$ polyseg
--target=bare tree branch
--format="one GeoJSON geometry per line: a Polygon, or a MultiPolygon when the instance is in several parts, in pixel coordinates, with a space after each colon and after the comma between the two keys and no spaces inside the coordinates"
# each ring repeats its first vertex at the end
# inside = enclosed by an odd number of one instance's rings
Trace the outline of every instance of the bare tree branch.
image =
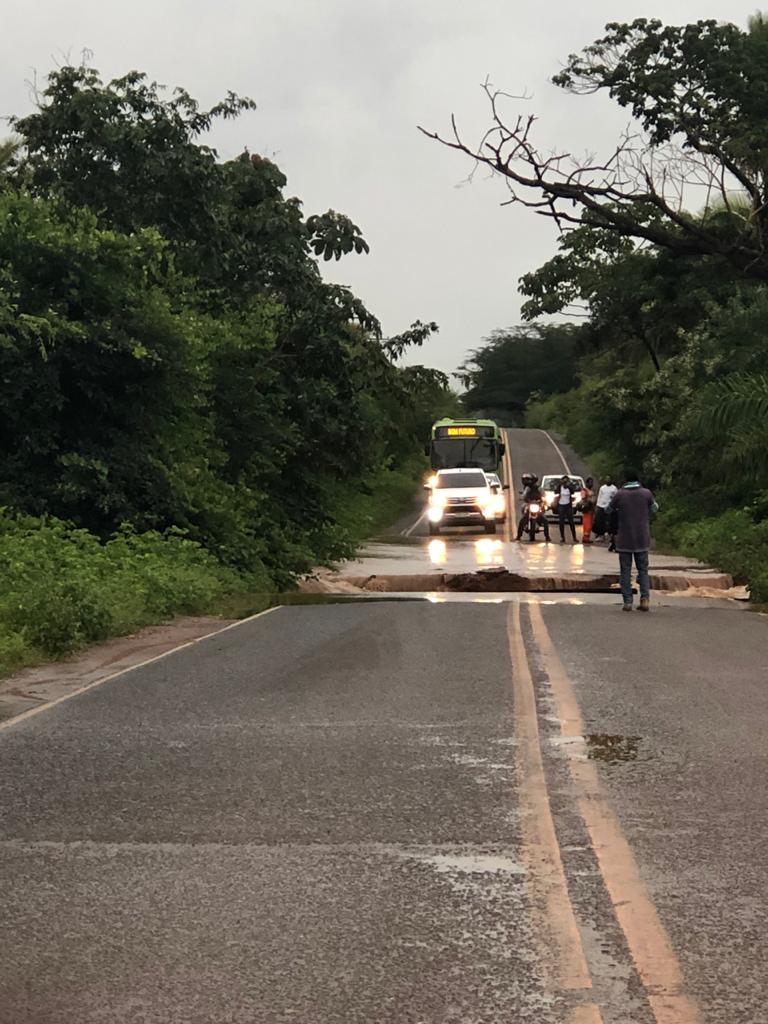
{"type": "MultiPolygon", "coordinates": [[[[454,115],[451,119],[451,136],[418,127],[425,136],[472,158],[476,169],[482,165],[505,180],[510,195],[501,205],[518,203],[554,220],[561,231],[586,223],[602,222],[622,234],[687,255],[721,254],[747,273],[763,278],[768,277],[768,268],[763,259],[767,243],[753,223],[764,209],[760,184],[726,155],[708,143],[686,140],[684,144],[655,144],[642,132],[625,131],[612,153],[603,162],[590,152],[580,159],[565,151],[540,152],[531,139],[537,119],[532,113],[516,112],[508,121],[502,107],[507,100],[522,100],[496,89],[486,80],[482,87],[490,105],[491,122],[476,148],[465,143],[454,115]],[[743,189],[751,199],[753,224],[738,232],[724,232],[720,224],[706,215],[716,195],[724,212],[733,211],[730,194],[743,189]],[[698,195],[704,216],[687,213],[685,204],[698,195]]],[[[600,61],[613,58],[601,51],[600,61]]]]}

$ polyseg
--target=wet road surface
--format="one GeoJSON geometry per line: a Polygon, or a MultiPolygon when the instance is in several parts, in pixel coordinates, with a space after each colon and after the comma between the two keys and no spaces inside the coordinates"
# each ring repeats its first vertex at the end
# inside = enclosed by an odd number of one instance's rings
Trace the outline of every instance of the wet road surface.
{"type": "MultiPolygon", "coordinates": [[[[577,543],[561,544],[557,524],[550,523],[551,543],[546,544],[541,534],[534,542],[515,540],[520,509],[519,497],[521,473],[534,472],[540,477],[567,472],[588,477],[589,469],[562,441],[541,430],[511,429],[505,431],[507,454],[504,461],[504,478],[510,485],[506,523],[498,525],[496,536],[487,535],[475,526],[445,528],[438,537],[429,537],[425,501],[420,498],[414,510],[402,518],[386,536],[365,545],[357,558],[342,565],[338,574],[343,577],[432,574],[473,572],[484,569],[504,567],[510,572],[532,577],[574,578],[618,573],[618,555],[608,552],[606,544],[583,545],[581,525],[576,527],[577,543]]],[[[650,563],[651,573],[657,576],[673,575],[687,577],[700,586],[719,585],[718,575],[693,559],[653,551],[650,563]]]]}

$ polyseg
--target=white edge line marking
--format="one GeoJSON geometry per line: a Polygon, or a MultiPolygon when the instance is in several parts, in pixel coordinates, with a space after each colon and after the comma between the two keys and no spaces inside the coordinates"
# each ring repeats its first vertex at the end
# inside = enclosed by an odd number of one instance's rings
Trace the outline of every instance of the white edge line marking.
{"type": "Polygon", "coordinates": [[[420,524],[427,514],[426,509],[420,513],[418,517],[413,524],[409,527],[401,532],[401,536],[410,536],[413,532],[420,524]]]}
{"type": "Polygon", "coordinates": [[[51,701],[30,709],[0,724],[0,732],[10,728],[34,716],[50,709],[90,690],[130,672],[137,670],[227,631],[248,623],[279,609],[282,605],[277,605],[263,611],[230,624],[177,646],[143,661],[127,667],[109,675],[80,687],[51,701]]]}
{"type": "Polygon", "coordinates": [[[570,476],[574,476],[561,449],[552,437],[549,432],[540,428],[542,433],[546,436],[554,448],[561,460],[565,471],[570,476]]]}

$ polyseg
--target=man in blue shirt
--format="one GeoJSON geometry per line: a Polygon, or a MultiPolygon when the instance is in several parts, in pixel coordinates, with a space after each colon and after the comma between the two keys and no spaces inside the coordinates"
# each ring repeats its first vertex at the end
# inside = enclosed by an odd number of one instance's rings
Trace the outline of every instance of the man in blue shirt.
{"type": "Polygon", "coordinates": [[[649,553],[650,547],[650,518],[658,508],[652,492],[640,484],[638,472],[628,469],[625,474],[626,483],[614,496],[611,506],[618,518],[618,528],[615,542],[620,562],[620,581],[624,611],[633,611],[632,569],[633,559],[637,569],[640,594],[639,610],[647,613],[650,609],[649,553]]]}

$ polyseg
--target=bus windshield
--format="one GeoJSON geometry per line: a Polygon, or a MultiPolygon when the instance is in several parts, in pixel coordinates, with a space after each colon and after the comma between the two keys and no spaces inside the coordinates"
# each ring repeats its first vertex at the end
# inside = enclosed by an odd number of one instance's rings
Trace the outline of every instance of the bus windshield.
{"type": "Polygon", "coordinates": [[[491,438],[437,438],[432,441],[432,465],[434,469],[460,468],[478,468],[490,471],[496,471],[498,464],[498,454],[496,442],[491,438]]]}

